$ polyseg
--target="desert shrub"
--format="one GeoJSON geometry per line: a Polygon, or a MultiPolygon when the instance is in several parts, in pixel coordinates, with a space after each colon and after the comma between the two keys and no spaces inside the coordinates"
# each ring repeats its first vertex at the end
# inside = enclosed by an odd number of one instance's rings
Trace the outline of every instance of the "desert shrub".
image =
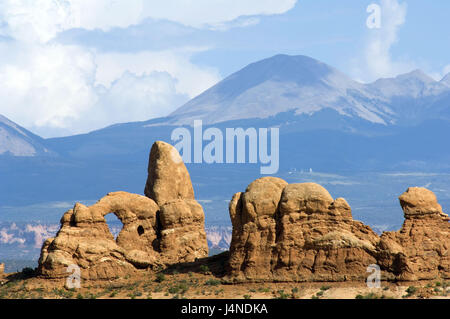
{"type": "Polygon", "coordinates": [[[209,267],[206,265],[201,265],[200,267],[200,271],[205,274],[209,273],[210,271],[209,267]]]}
{"type": "Polygon", "coordinates": [[[376,294],[372,292],[368,293],[364,295],[362,295],[360,294],[356,295],[355,299],[380,299],[380,297],[376,294]]]}
{"type": "Polygon", "coordinates": [[[189,285],[185,282],[183,281],[179,283],[179,286],[178,284],[181,294],[183,294],[189,290],[189,285]]]}
{"type": "Polygon", "coordinates": [[[168,288],[168,292],[171,294],[182,294],[186,293],[189,289],[189,288],[188,284],[184,281],[181,282],[168,288]]]}
{"type": "Polygon", "coordinates": [[[277,293],[278,294],[275,299],[287,299],[291,296],[283,291],[285,290],[278,290],[277,293]]]}
{"type": "Polygon", "coordinates": [[[74,290],[72,289],[67,290],[63,289],[60,289],[54,288],[52,291],[54,295],[61,296],[59,297],[66,298],[72,298],[74,294],[74,290]]]}
{"type": "Polygon", "coordinates": [[[164,274],[160,272],[161,273],[157,273],[156,276],[156,277],[155,281],[159,283],[163,282],[165,280],[165,276],[164,274]]]}
{"type": "Polygon", "coordinates": [[[406,290],[406,291],[408,295],[412,295],[417,292],[417,288],[413,286],[409,286],[406,290]]]}
{"type": "Polygon", "coordinates": [[[163,289],[164,288],[160,285],[156,286],[153,291],[153,292],[158,293],[156,292],[161,292],[163,289]]]}
{"type": "Polygon", "coordinates": [[[168,292],[171,294],[175,294],[179,292],[179,287],[175,286],[172,286],[168,288],[168,292]]]}
{"type": "Polygon", "coordinates": [[[133,292],[126,295],[132,299],[136,299],[136,297],[139,297],[143,295],[141,291],[140,291],[137,290],[133,292]]]}
{"type": "Polygon", "coordinates": [[[210,279],[206,281],[205,284],[205,285],[210,286],[217,286],[221,284],[221,281],[216,279],[210,279]]]}

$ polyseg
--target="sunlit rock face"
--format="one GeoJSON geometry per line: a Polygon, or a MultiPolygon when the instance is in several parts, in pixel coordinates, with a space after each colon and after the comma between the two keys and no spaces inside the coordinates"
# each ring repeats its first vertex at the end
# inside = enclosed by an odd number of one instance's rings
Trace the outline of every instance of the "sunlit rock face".
{"type": "Polygon", "coordinates": [[[380,237],[364,224],[353,220],[350,205],[342,198],[333,199],[326,189],[315,183],[289,184],[278,178],[266,177],[257,180],[250,184],[245,193],[238,193],[233,196],[229,207],[233,230],[227,279],[231,281],[328,281],[367,280],[367,266],[374,264],[379,265],[385,278],[403,280],[430,279],[440,277],[449,278],[449,229],[448,216],[444,214],[433,193],[425,189],[409,188],[399,199],[405,215],[405,222],[400,232],[386,232],[380,237]]]}
{"type": "Polygon", "coordinates": [[[399,197],[400,203],[403,209],[405,220],[401,229],[395,232],[386,232],[382,234],[379,247],[381,251],[379,261],[379,263],[393,273],[395,278],[403,280],[410,280],[433,279],[440,277],[445,278],[450,278],[450,229],[449,216],[443,212],[434,193],[424,188],[416,187],[411,187],[399,197]]]}
{"type": "Polygon", "coordinates": [[[171,145],[156,141],[151,150],[146,194],[150,197],[122,192],[111,193],[90,207],[77,203],[74,208],[65,213],[61,220],[61,228],[55,238],[47,239],[43,245],[39,263],[39,273],[43,276],[53,278],[67,277],[67,268],[71,265],[80,266],[82,278],[89,279],[108,279],[120,277],[139,269],[164,267],[173,263],[190,262],[208,255],[208,250],[204,225],[204,213],[201,205],[195,200],[190,177],[177,151],[171,145]],[[104,216],[113,213],[124,225],[115,240],[109,229],[104,216]],[[171,175],[178,171],[184,178],[181,183],[171,175]],[[175,183],[187,191],[177,189],[175,183]],[[169,188],[173,192],[166,192],[169,188]]]}

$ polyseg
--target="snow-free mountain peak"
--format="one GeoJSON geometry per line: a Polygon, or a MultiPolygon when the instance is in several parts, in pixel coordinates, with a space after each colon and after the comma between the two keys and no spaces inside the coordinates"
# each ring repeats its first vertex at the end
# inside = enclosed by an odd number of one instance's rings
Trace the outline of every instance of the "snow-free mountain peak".
{"type": "Polygon", "coordinates": [[[408,73],[402,74],[397,76],[396,79],[399,81],[415,81],[429,84],[437,81],[434,80],[434,79],[426,74],[421,70],[419,68],[408,73]]]}
{"type": "Polygon", "coordinates": [[[399,75],[393,78],[382,78],[366,86],[377,95],[387,97],[385,98],[400,97],[407,97],[416,99],[432,95],[436,95],[447,89],[447,88],[420,70],[414,70],[414,71],[399,75]]]}
{"type": "Polygon", "coordinates": [[[322,62],[303,55],[293,56],[280,54],[251,64],[226,78],[179,108],[169,116],[168,123],[192,125],[194,120],[202,120],[207,124],[254,118],[264,119],[285,112],[293,112],[299,116],[310,116],[331,111],[344,120],[350,119],[385,125],[401,124],[406,125],[416,124],[431,118],[448,118],[450,113],[446,108],[450,91],[450,75],[438,82],[420,70],[416,70],[390,78],[383,78],[368,84],[357,82],[336,69],[322,62]]]}
{"type": "Polygon", "coordinates": [[[43,145],[43,139],[37,136],[13,122],[4,116],[0,114],[0,155],[27,156],[48,155],[52,153],[43,145]]]}
{"type": "Polygon", "coordinates": [[[190,101],[171,114],[172,123],[183,124],[192,124],[193,120],[200,119],[209,124],[231,120],[254,118],[264,118],[284,112],[295,110],[296,114],[302,114],[311,115],[323,109],[331,109],[345,116],[357,117],[375,123],[386,124],[386,120],[389,116],[389,110],[385,109],[381,101],[378,106],[373,103],[374,96],[364,90],[364,86],[327,64],[306,56],[278,55],[253,63],[233,74],[190,101]]]}

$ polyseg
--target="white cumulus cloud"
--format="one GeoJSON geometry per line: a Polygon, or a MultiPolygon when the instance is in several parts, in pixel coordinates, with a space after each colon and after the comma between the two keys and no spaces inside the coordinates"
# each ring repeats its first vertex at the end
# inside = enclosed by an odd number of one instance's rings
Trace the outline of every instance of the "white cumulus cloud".
{"type": "Polygon", "coordinates": [[[0,57],[5,57],[0,64],[0,96],[4,103],[0,103],[0,113],[24,126],[45,137],[82,133],[120,122],[140,121],[169,114],[186,101],[215,84],[220,78],[217,71],[207,68],[199,67],[190,62],[191,53],[185,50],[180,51],[100,54],[78,46],[63,45],[55,43],[43,44],[16,43],[0,43],[0,57]]]}
{"type": "Polygon", "coordinates": [[[57,33],[74,28],[81,28],[90,30],[98,28],[98,29],[107,30],[113,27],[126,27],[140,22],[142,18],[143,8],[143,0],[129,0],[123,1],[101,0],[5,0],[0,3],[0,17],[6,24],[3,32],[7,32],[13,34],[15,38],[24,41],[35,41],[46,42],[52,39],[57,33]]]}
{"type": "Polygon", "coordinates": [[[297,0],[196,0],[167,0],[163,1],[155,0],[149,0],[144,2],[144,15],[156,19],[165,19],[178,22],[193,27],[213,27],[222,26],[224,23],[232,21],[242,16],[268,15],[285,13],[295,6],[297,0]]]}
{"type": "Polygon", "coordinates": [[[220,77],[218,70],[197,65],[191,62],[192,55],[209,48],[193,47],[187,48],[182,46],[166,51],[145,51],[121,53],[100,51],[77,44],[68,45],[58,42],[56,36],[62,32],[76,28],[88,30],[102,29],[106,34],[114,28],[126,28],[140,23],[147,18],[167,20],[198,28],[221,29],[244,26],[258,23],[258,15],[280,14],[290,10],[297,0],[168,0],[164,1],[148,0],[1,0],[0,5],[0,34],[11,40],[0,42],[0,113],[44,137],[60,136],[86,132],[119,122],[138,121],[166,115],[219,81],[220,77]]]}
{"type": "Polygon", "coordinates": [[[57,232],[58,228],[59,228],[58,225],[39,225],[41,224],[35,225],[27,224],[24,230],[24,232],[34,233],[34,248],[38,248],[42,247],[42,245],[47,238],[54,237],[57,232]]]}
{"type": "Polygon", "coordinates": [[[215,84],[221,78],[217,70],[197,65],[191,62],[192,55],[208,48],[187,48],[181,47],[168,51],[150,51],[121,53],[113,52],[101,52],[81,46],[58,43],[55,37],[62,32],[76,28],[88,30],[100,29],[107,33],[114,28],[126,28],[140,23],[147,18],[168,20],[198,28],[220,29],[250,25],[258,22],[257,15],[281,14],[295,6],[296,0],[168,0],[164,1],[148,0],[1,0],[0,5],[0,34],[11,40],[0,42],[0,113],[45,137],[67,135],[86,132],[119,122],[144,120],[169,114],[183,103],[215,84]]]}
{"type": "Polygon", "coordinates": [[[2,228],[0,231],[0,244],[16,244],[14,243],[20,244],[24,244],[26,240],[23,238],[16,237],[14,234],[8,233],[8,231],[6,228],[2,228]]]}
{"type": "Polygon", "coordinates": [[[67,45],[51,41],[59,32],[73,28],[100,29],[107,30],[114,27],[126,27],[140,21],[143,17],[142,1],[81,1],[45,0],[29,1],[23,0],[13,1],[7,0],[0,3],[1,34],[13,40],[0,42],[0,113],[41,135],[47,137],[82,133],[114,123],[141,120],[167,115],[180,105],[217,82],[221,78],[216,70],[195,65],[190,60],[195,50],[182,48],[164,52],[157,51],[118,53],[99,53],[94,50],[77,45],[67,45]]]}
{"type": "Polygon", "coordinates": [[[368,29],[368,33],[365,47],[363,52],[363,56],[357,59],[354,72],[356,77],[363,81],[372,81],[382,77],[391,77],[410,71],[416,67],[414,63],[409,61],[398,61],[393,59],[391,53],[392,46],[398,41],[398,33],[401,26],[405,24],[407,12],[407,3],[396,0],[380,0],[381,16],[381,24],[379,28],[368,29]]]}
{"type": "Polygon", "coordinates": [[[78,117],[80,113],[86,111],[96,99],[95,93],[92,89],[95,73],[95,67],[92,54],[76,46],[65,46],[56,44],[44,45],[30,45],[19,42],[11,43],[1,43],[0,48],[0,55],[3,59],[0,63],[0,96],[3,102],[0,106],[0,113],[17,120],[22,124],[31,127],[67,127],[70,122],[78,117]]]}
{"type": "Polygon", "coordinates": [[[293,8],[298,0],[168,0],[162,1],[156,0],[24,0],[1,0],[0,5],[0,19],[7,23],[3,32],[8,32],[14,34],[16,38],[29,41],[38,40],[42,42],[46,42],[53,38],[57,33],[74,28],[81,28],[89,30],[97,29],[108,30],[115,27],[125,28],[131,25],[138,24],[146,18],[163,19],[177,22],[194,27],[209,27],[221,25],[243,16],[281,14],[293,8]]]}

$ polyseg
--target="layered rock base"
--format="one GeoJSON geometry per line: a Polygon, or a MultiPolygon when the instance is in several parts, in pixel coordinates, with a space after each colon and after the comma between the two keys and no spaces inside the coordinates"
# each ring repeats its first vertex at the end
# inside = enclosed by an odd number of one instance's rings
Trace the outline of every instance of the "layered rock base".
{"type": "Polygon", "coordinates": [[[330,281],[367,280],[367,266],[375,264],[381,268],[384,279],[409,280],[430,279],[439,277],[450,278],[450,227],[448,215],[444,214],[433,193],[423,188],[409,188],[399,199],[404,212],[405,221],[401,230],[397,232],[386,232],[380,237],[367,226],[360,222],[353,220],[350,207],[344,198],[333,199],[326,189],[315,183],[289,184],[278,178],[266,177],[257,180],[250,184],[244,193],[236,193],[230,202],[229,209],[233,230],[227,279],[235,282],[254,281],[330,281]]]}
{"type": "MultiPolygon", "coordinates": [[[[265,177],[253,181],[243,193],[236,193],[230,202],[229,211],[233,229],[229,257],[225,271],[225,280],[232,282],[278,281],[283,282],[327,281],[362,281],[367,279],[369,265],[377,265],[382,270],[382,279],[411,281],[425,279],[450,278],[450,228],[449,217],[442,210],[434,194],[427,189],[412,187],[399,197],[405,218],[402,228],[395,232],[386,232],[379,236],[368,226],[352,218],[351,208],[343,197],[334,199],[324,187],[313,183],[289,184],[280,178],[265,177]]],[[[55,238],[47,239],[42,248],[39,262],[38,273],[45,278],[67,278],[72,264],[81,268],[81,278],[94,280],[119,278],[142,269],[160,269],[176,264],[187,263],[209,256],[204,225],[205,217],[202,207],[195,199],[194,192],[189,174],[178,152],[169,144],[157,141],[152,147],[149,158],[148,173],[144,196],[122,192],[112,192],[90,207],[78,203],[62,217],[60,229],[55,238]],[[104,217],[111,213],[116,215],[124,225],[116,240],[112,235],[104,217]]]]}
{"type": "Polygon", "coordinates": [[[90,207],[77,203],[74,208],[65,213],[61,220],[61,228],[55,238],[47,239],[42,248],[38,270],[40,275],[51,278],[62,278],[68,276],[67,270],[70,265],[80,266],[82,278],[95,280],[117,278],[139,269],[152,268],[163,268],[171,264],[183,262],[190,262],[209,255],[204,227],[204,215],[203,208],[195,199],[189,174],[177,151],[169,144],[162,142],[156,142],[151,149],[148,173],[148,180],[145,191],[148,197],[124,192],[111,193],[90,207]],[[123,228],[115,240],[108,227],[104,217],[110,213],[115,214],[123,224],[123,228]]]}

